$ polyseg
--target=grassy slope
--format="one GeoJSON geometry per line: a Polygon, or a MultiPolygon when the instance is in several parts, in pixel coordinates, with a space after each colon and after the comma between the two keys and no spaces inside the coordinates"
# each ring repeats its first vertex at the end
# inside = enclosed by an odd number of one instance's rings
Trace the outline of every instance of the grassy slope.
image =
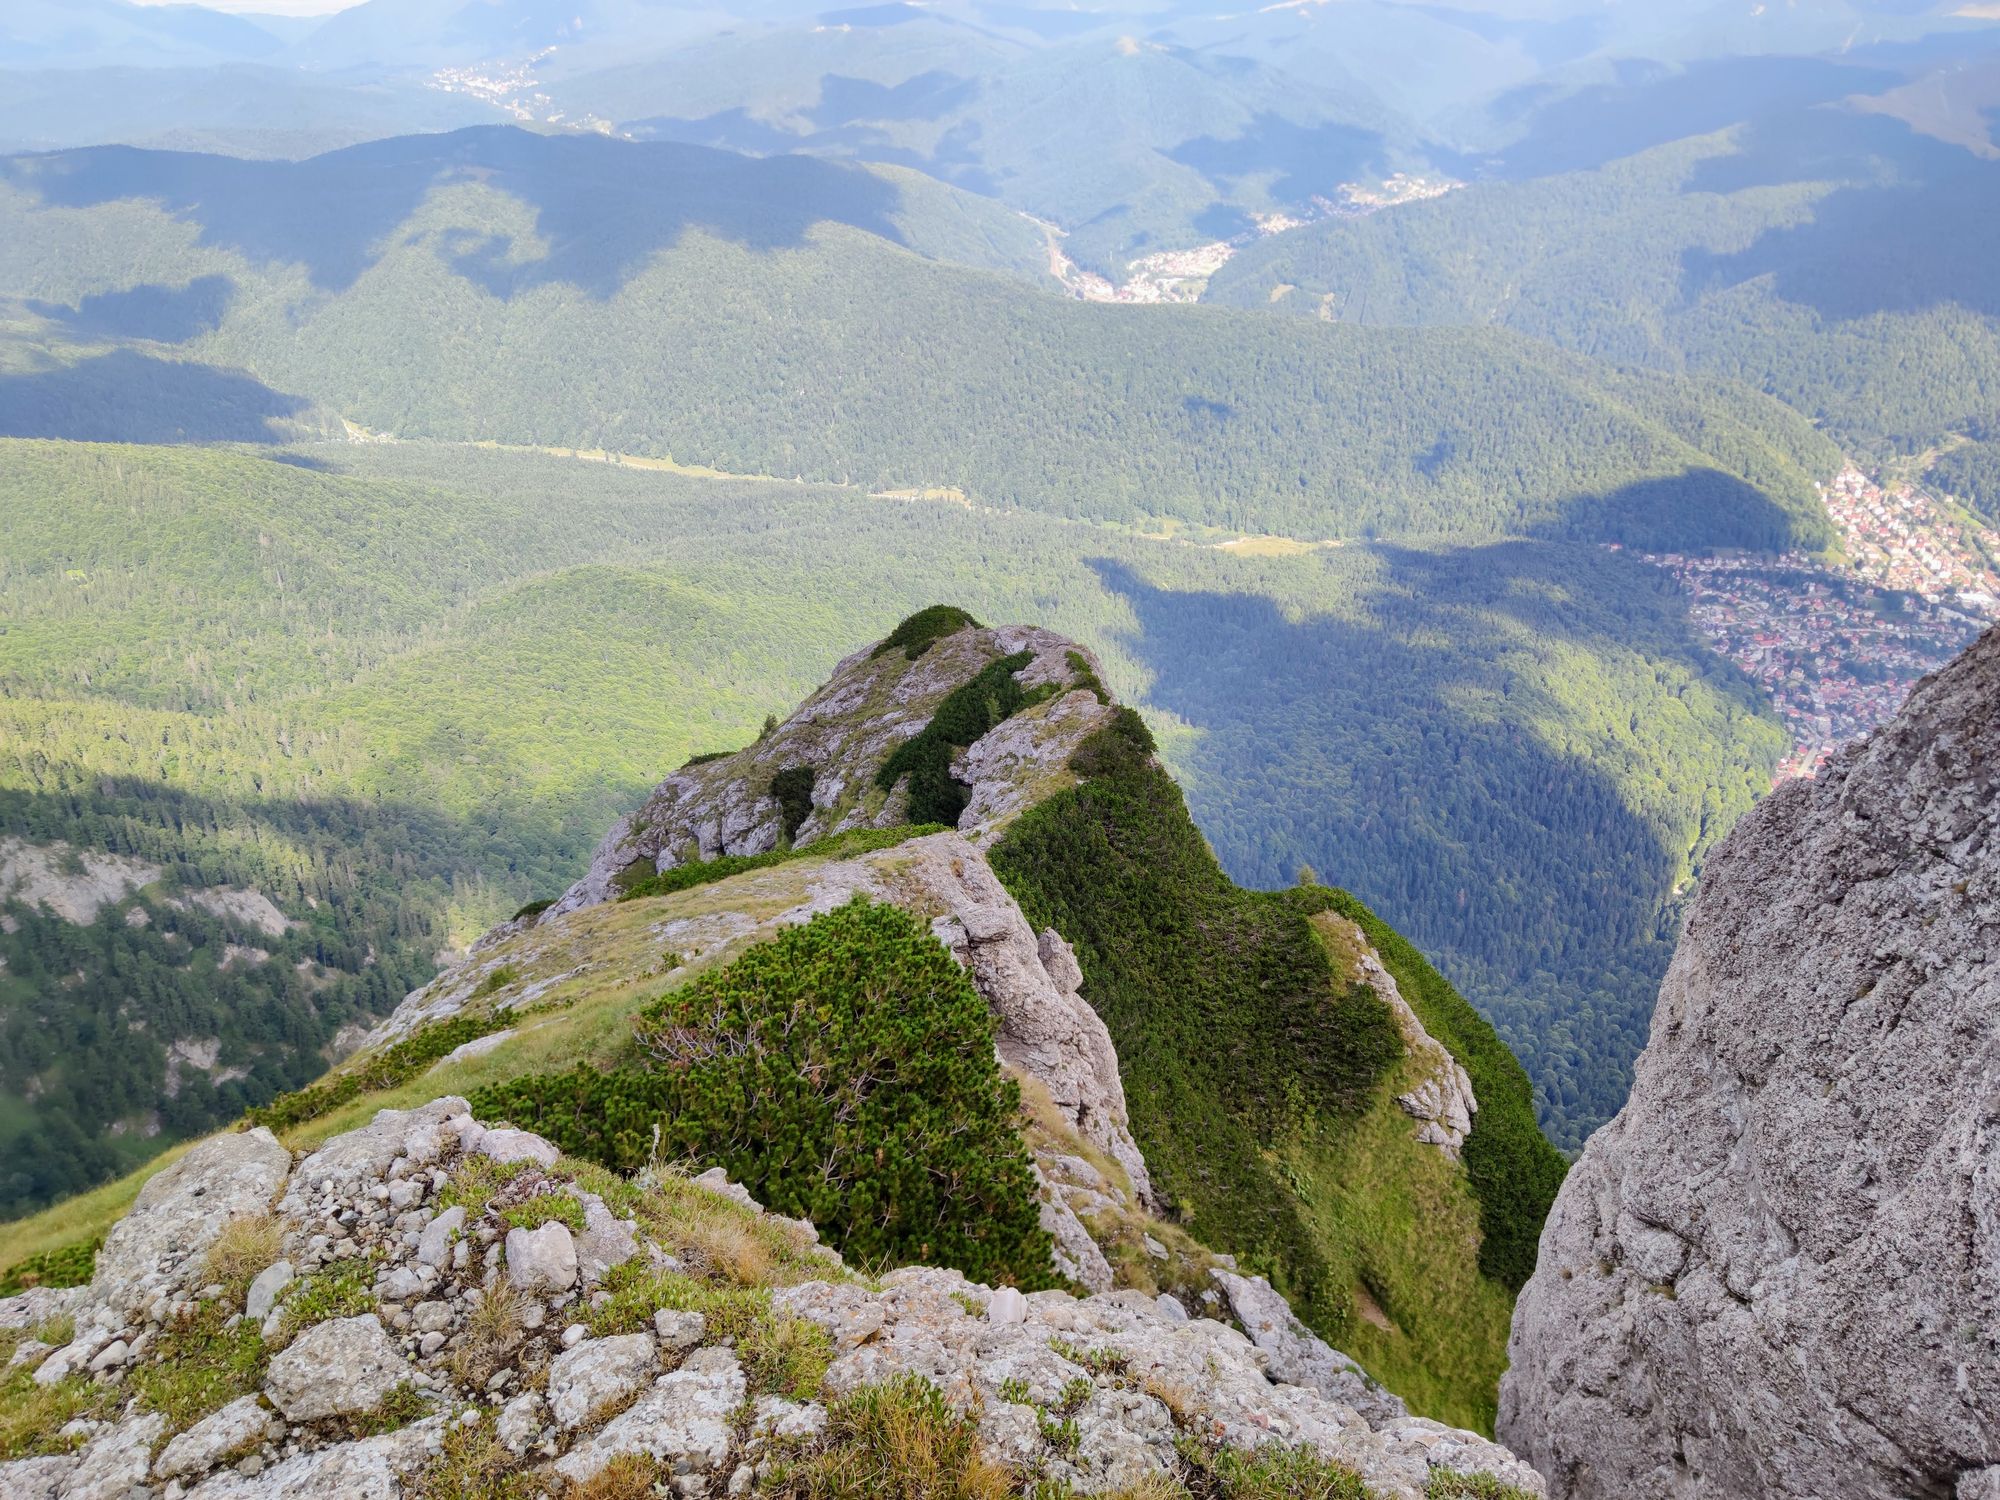
{"type": "Polygon", "coordinates": [[[1229,882],[1194,828],[1173,781],[1105,733],[1075,762],[1086,781],[1026,814],[993,850],[993,864],[1035,925],[1053,925],[1076,945],[1089,996],[1117,1043],[1136,1135],[1162,1190],[1197,1236],[1267,1272],[1313,1326],[1425,1412],[1490,1430],[1513,1293],[1528,1272],[1513,1248],[1537,1235],[1563,1171],[1560,1158],[1536,1130],[1526,1079],[1490,1029],[1444,985],[1422,995],[1420,1015],[1442,1021],[1437,1036],[1482,1077],[1481,1108],[1467,1152],[1471,1176],[1416,1139],[1394,1099],[1412,1080],[1391,1019],[1320,922],[1343,897],[1319,889],[1249,893],[1229,882]]]}

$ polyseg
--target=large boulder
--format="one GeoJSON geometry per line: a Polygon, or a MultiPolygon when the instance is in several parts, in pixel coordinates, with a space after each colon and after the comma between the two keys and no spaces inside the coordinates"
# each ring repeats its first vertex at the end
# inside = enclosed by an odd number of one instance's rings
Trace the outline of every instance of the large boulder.
{"type": "Polygon", "coordinates": [[[378,1408],[414,1373],[373,1313],[323,1322],[308,1329],[271,1361],[264,1383],[265,1394],[286,1418],[297,1423],[368,1413],[378,1408]]]}
{"type": "Polygon", "coordinates": [[[126,1315],[162,1293],[179,1294],[198,1288],[207,1278],[205,1257],[228,1221],[267,1213],[290,1172],[291,1156],[267,1129],[259,1128],[245,1132],[220,1134],[203,1142],[144,1184],[130,1212],[112,1228],[97,1256],[89,1300],[112,1312],[126,1315]]]}
{"type": "Polygon", "coordinates": [[[1556,1497],[1764,1496],[1836,1500],[1977,1494],[2000,1447],[2000,827],[2000,633],[1992,632],[1916,692],[1895,722],[1842,754],[1818,779],[1781,787],[1716,851],[1663,988],[1629,1103],[1587,1146],[1546,1224],[1537,1271],[1519,1298],[1500,1413],[1500,1438],[1542,1468],[1556,1497]]]}

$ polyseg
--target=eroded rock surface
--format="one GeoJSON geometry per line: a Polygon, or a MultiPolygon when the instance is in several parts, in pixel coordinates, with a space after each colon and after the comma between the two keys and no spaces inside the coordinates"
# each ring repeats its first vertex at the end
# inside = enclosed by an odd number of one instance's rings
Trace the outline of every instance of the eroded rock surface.
{"type": "Polygon", "coordinates": [[[1557,1497],[1751,1496],[1823,1500],[1979,1494],[2000,1454],[2000,838],[2000,633],[1991,632],[1916,692],[1895,722],[1838,757],[1817,780],[1787,783],[1739,825],[1714,855],[1664,985],[1628,1106],[1589,1142],[1544,1229],[1539,1267],[1519,1300],[1501,1406],[1500,1435],[1544,1470],[1557,1497]]]}
{"type": "MultiPolygon", "coordinates": [[[[911,1267],[869,1284],[848,1275],[811,1226],[772,1214],[718,1171],[678,1184],[743,1233],[779,1237],[810,1279],[769,1291],[771,1314],[824,1328],[833,1357],[802,1391],[788,1368],[783,1395],[770,1389],[768,1363],[734,1326],[676,1306],[632,1306],[622,1327],[598,1327],[611,1268],[581,1257],[573,1286],[511,1276],[509,1215],[553,1193],[614,1224],[615,1253],[662,1277],[681,1272],[672,1246],[649,1237],[657,1218],[619,1218],[600,1196],[544,1164],[546,1141],[474,1121],[462,1099],[444,1098],[330,1139],[289,1173],[283,1147],[238,1135],[195,1149],[161,1190],[143,1195],[117,1240],[150,1245],[210,1195],[261,1214],[275,1198],[279,1249],[299,1274],[275,1289],[261,1330],[269,1356],[249,1389],[170,1426],[162,1413],[142,1411],[131,1377],[153,1363],[167,1321],[215,1314],[219,1287],[192,1287],[200,1257],[171,1268],[169,1294],[122,1312],[123,1271],[67,1298],[41,1293],[0,1301],[0,1330],[21,1331],[63,1311],[115,1338],[74,1349],[22,1343],[42,1369],[58,1362],[98,1394],[71,1450],[0,1464],[0,1495],[106,1500],[141,1494],[207,1500],[384,1500],[452,1490],[450,1433],[490,1432],[523,1494],[558,1496],[626,1454],[649,1454],[665,1466],[669,1494],[766,1494],[773,1448],[825,1440],[831,1402],[899,1374],[929,1380],[979,1424],[981,1448],[1022,1475],[1070,1482],[1078,1494],[1100,1494],[1168,1473],[1181,1440],[1239,1448],[1304,1447],[1366,1474],[1376,1500],[1419,1500],[1436,1472],[1486,1473],[1539,1495],[1539,1481],[1509,1453],[1468,1433],[1354,1404],[1324,1382],[1305,1386],[1244,1332],[1132,1291],[1083,1298],[982,1286],[955,1272],[911,1267]],[[1045,1425],[1035,1403],[1068,1411],[1073,1441],[1045,1425]],[[505,1170],[484,1149],[498,1137],[505,1170]]],[[[1097,1170],[1078,1159],[1056,1165],[1082,1187],[1097,1170]]],[[[1266,1321],[1283,1305],[1264,1287],[1266,1321]]]]}
{"type": "MultiPolygon", "coordinates": [[[[617,823],[595,851],[588,873],[537,921],[549,921],[580,907],[611,899],[625,871],[672,868],[689,861],[768,852],[779,845],[783,832],[780,806],[771,784],[782,771],[812,771],[811,810],[792,838],[797,846],[849,829],[891,827],[909,820],[903,790],[883,793],[873,779],[895,749],[923,729],[946,696],[992,662],[1027,651],[1032,658],[1015,676],[1024,687],[1067,684],[1080,678],[1072,654],[1095,676],[1096,662],[1077,643],[1038,627],[1013,626],[995,629],[967,628],[935,641],[913,661],[899,648],[860,651],[841,661],[828,681],[773,731],[741,751],[680,770],[659,785],[640,809],[617,823]]],[[[1093,691],[1065,692],[1007,721],[958,756],[953,769],[972,791],[959,829],[982,831],[1045,794],[1076,748],[1110,711],[1093,691]]]]}

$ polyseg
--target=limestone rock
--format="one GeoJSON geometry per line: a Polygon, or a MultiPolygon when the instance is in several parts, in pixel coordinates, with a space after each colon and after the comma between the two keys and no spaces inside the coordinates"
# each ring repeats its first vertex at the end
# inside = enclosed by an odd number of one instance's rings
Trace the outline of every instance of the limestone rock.
{"type": "Polygon", "coordinates": [[[2000,930],[2000,636],[1989,632],[1953,664],[1919,685],[1894,722],[1839,755],[1816,780],[1788,782],[1743,820],[1713,855],[1664,984],[1626,1108],[1591,1140],[1563,1188],[1543,1234],[1539,1265],[1518,1303],[1500,1412],[1500,1437],[1542,1469],[1558,1497],[1766,1496],[1784,1500],[1945,1496],[2000,1457],[2000,930]]]}
{"type": "Polygon", "coordinates": [[[35,1458],[0,1463],[0,1500],[59,1500],[64,1486],[79,1465],[75,1456],[64,1455],[35,1458]]]}
{"type": "Polygon", "coordinates": [[[125,1500],[146,1480],[153,1446],[164,1430],[164,1418],[156,1413],[135,1416],[103,1429],[83,1450],[76,1468],[64,1479],[60,1493],[64,1500],[125,1500]]]}
{"type": "Polygon", "coordinates": [[[144,1184],[129,1213],[111,1229],[98,1255],[87,1303],[116,1315],[129,1314],[160,1294],[194,1290],[206,1279],[205,1256],[229,1220],[266,1213],[290,1172],[291,1156],[267,1129],[225,1133],[204,1141],[144,1184]]]}
{"type": "Polygon", "coordinates": [[[479,1154],[503,1163],[526,1161],[544,1168],[554,1167],[560,1154],[555,1146],[541,1137],[519,1129],[501,1128],[484,1130],[475,1148],[479,1154]]]}
{"type": "Polygon", "coordinates": [[[732,1443],[731,1418],[745,1395],[746,1380],[733,1354],[721,1349],[704,1349],[689,1357],[680,1369],[659,1378],[630,1408],[573,1449],[554,1465],[560,1475],[579,1482],[591,1479],[620,1454],[646,1453],[662,1461],[677,1475],[714,1473],[728,1457],[732,1443]]]}
{"type": "MultiPolygon", "coordinates": [[[[907,808],[901,793],[869,802],[875,774],[898,746],[923,728],[945,697],[993,661],[1027,650],[1032,659],[1016,676],[1025,687],[1076,680],[1069,656],[1083,649],[1053,632],[1034,627],[959,630],[910,660],[901,650],[857,652],[839,663],[829,680],[773,732],[735,754],[678,771],[660,784],[638,811],[616,824],[595,852],[588,873],[539,919],[545,922],[612,897],[620,873],[635,866],[665,870],[694,859],[768,852],[783,833],[771,782],[781,770],[811,768],[814,774],[811,812],[793,838],[799,845],[856,826],[888,827],[905,820],[907,808]]],[[[1062,773],[1070,755],[1109,710],[1090,693],[1068,693],[1012,719],[962,755],[955,770],[970,781],[971,799],[960,828],[989,827],[1030,801],[1035,788],[1062,773]]]]}
{"type": "Polygon", "coordinates": [[[505,1239],[505,1260],[509,1281],[516,1287],[531,1294],[567,1291],[577,1283],[579,1269],[576,1245],[569,1228],[561,1222],[551,1221],[535,1229],[510,1229],[505,1239]]]}
{"type": "Polygon", "coordinates": [[[303,1219],[313,1215],[315,1202],[359,1199],[384,1181],[399,1158],[413,1167],[428,1166],[458,1148],[460,1122],[470,1122],[468,1106],[462,1098],[446,1096],[414,1110],[380,1110],[369,1124],[329,1140],[299,1165],[279,1206],[286,1216],[303,1219]]]}
{"type": "Polygon", "coordinates": [[[154,1463],[154,1476],[162,1480],[191,1477],[205,1473],[229,1454],[262,1441],[283,1436],[284,1424],[253,1395],[235,1400],[171,1440],[154,1463]]]}
{"type": "Polygon", "coordinates": [[[1079,1300],[1047,1291],[1020,1298],[1020,1318],[972,1317],[959,1299],[982,1295],[954,1271],[909,1267],[886,1276],[878,1293],[850,1284],[807,1283],[773,1292],[774,1310],[817,1323],[831,1334],[839,1352],[821,1389],[831,1397],[905,1373],[929,1379],[959,1408],[981,1412],[981,1446],[997,1461],[1041,1463],[1043,1477],[1092,1494],[1110,1488],[1108,1470],[1128,1487],[1169,1471],[1177,1428],[1159,1392],[1170,1392],[1189,1429],[1229,1446],[1300,1445],[1358,1470],[1380,1500],[1421,1500],[1434,1470],[1460,1464],[1462,1472],[1502,1475],[1532,1496],[1544,1493],[1539,1478],[1510,1454],[1476,1436],[1399,1416],[1378,1431],[1353,1407],[1307,1387],[1274,1383],[1264,1368],[1269,1357],[1240,1332],[1208,1319],[1174,1322],[1138,1291],[1079,1300]],[[1073,1380],[1088,1382],[1093,1392],[1077,1415],[1078,1453],[1097,1465],[1087,1470],[1043,1447],[1033,1403],[1053,1407],[1073,1380]],[[1058,1348],[1092,1351],[1114,1357],[1118,1373],[1078,1365],[1058,1348]]]}
{"type": "Polygon", "coordinates": [[[442,1419],[432,1418],[390,1434],[297,1454],[252,1477],[228,1471],[216,1474],[189,1492],[188,1500],[331,1500],[401,1500],[406,1493],[405,1483],[422,1465],[430,1447],[441,1435],[442,1419]]]}
{"type": "Polygon", "coordinates": [[[412,1371],[374,1313],[322,1322],[307,1329],[270,1361],[263,1388],[277,1409],[290,1421],[303,1422],[367,1412],[378,1408],[412,1371]]]}
{"type": "Polygon", "coordinates": [[[657,1367],[654,1338],[650,1334],[638,1333],[583,1341],[555,1358],[548,1375],[548,1402],[556,1423],[567,1429],[581,1428],[607,1409],[625,1402],[650,1380],[657,1367]]]}
{"type": "Polygon", "coordinates": [[[453,1244],[463,1231],[467,1216],[463,1206],[453,1205],[440,1213],[421,1229],[417,1250],[417,1258],[420,1263],[435,1269],[446,1264],[453,1244]]]}
{"type": "Polygon", "coordinates": [[[296,1276],[290,1260],[280,1259],[259,1273],[247,1290],[245,1304],[245,1316],[260,1323],[271,1312],[279,1294],[296,1276]]]}
{"type": "Polygon", "coordinates": [[[1376,1428],[1409,1417],[1404,1402],[1369,1378],[1353,1360],[1329,1346],[1300,1321],[1285,1300],[1263,1277],[1247,1277],[1218,1268],[1211,1275],[1254,1344],[1268,1356],[1267,1369],[1271,1378],[1317,1390],[1329,1398],[1355,1408],[1376,1428]]]}

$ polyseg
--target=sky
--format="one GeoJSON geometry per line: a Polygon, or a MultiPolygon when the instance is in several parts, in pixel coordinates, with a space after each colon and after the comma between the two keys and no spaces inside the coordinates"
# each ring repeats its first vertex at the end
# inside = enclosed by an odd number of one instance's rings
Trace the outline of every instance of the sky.
{"type": "MultiPolygon", "coordinates": [[[[360,0],[198,0],[208,9],[228,12],[291,16],[306,16],[327,14],[350,7],[360,0]]],[[[185,3],[185,0],[135,0],[140,4],[185,3]]]]}

